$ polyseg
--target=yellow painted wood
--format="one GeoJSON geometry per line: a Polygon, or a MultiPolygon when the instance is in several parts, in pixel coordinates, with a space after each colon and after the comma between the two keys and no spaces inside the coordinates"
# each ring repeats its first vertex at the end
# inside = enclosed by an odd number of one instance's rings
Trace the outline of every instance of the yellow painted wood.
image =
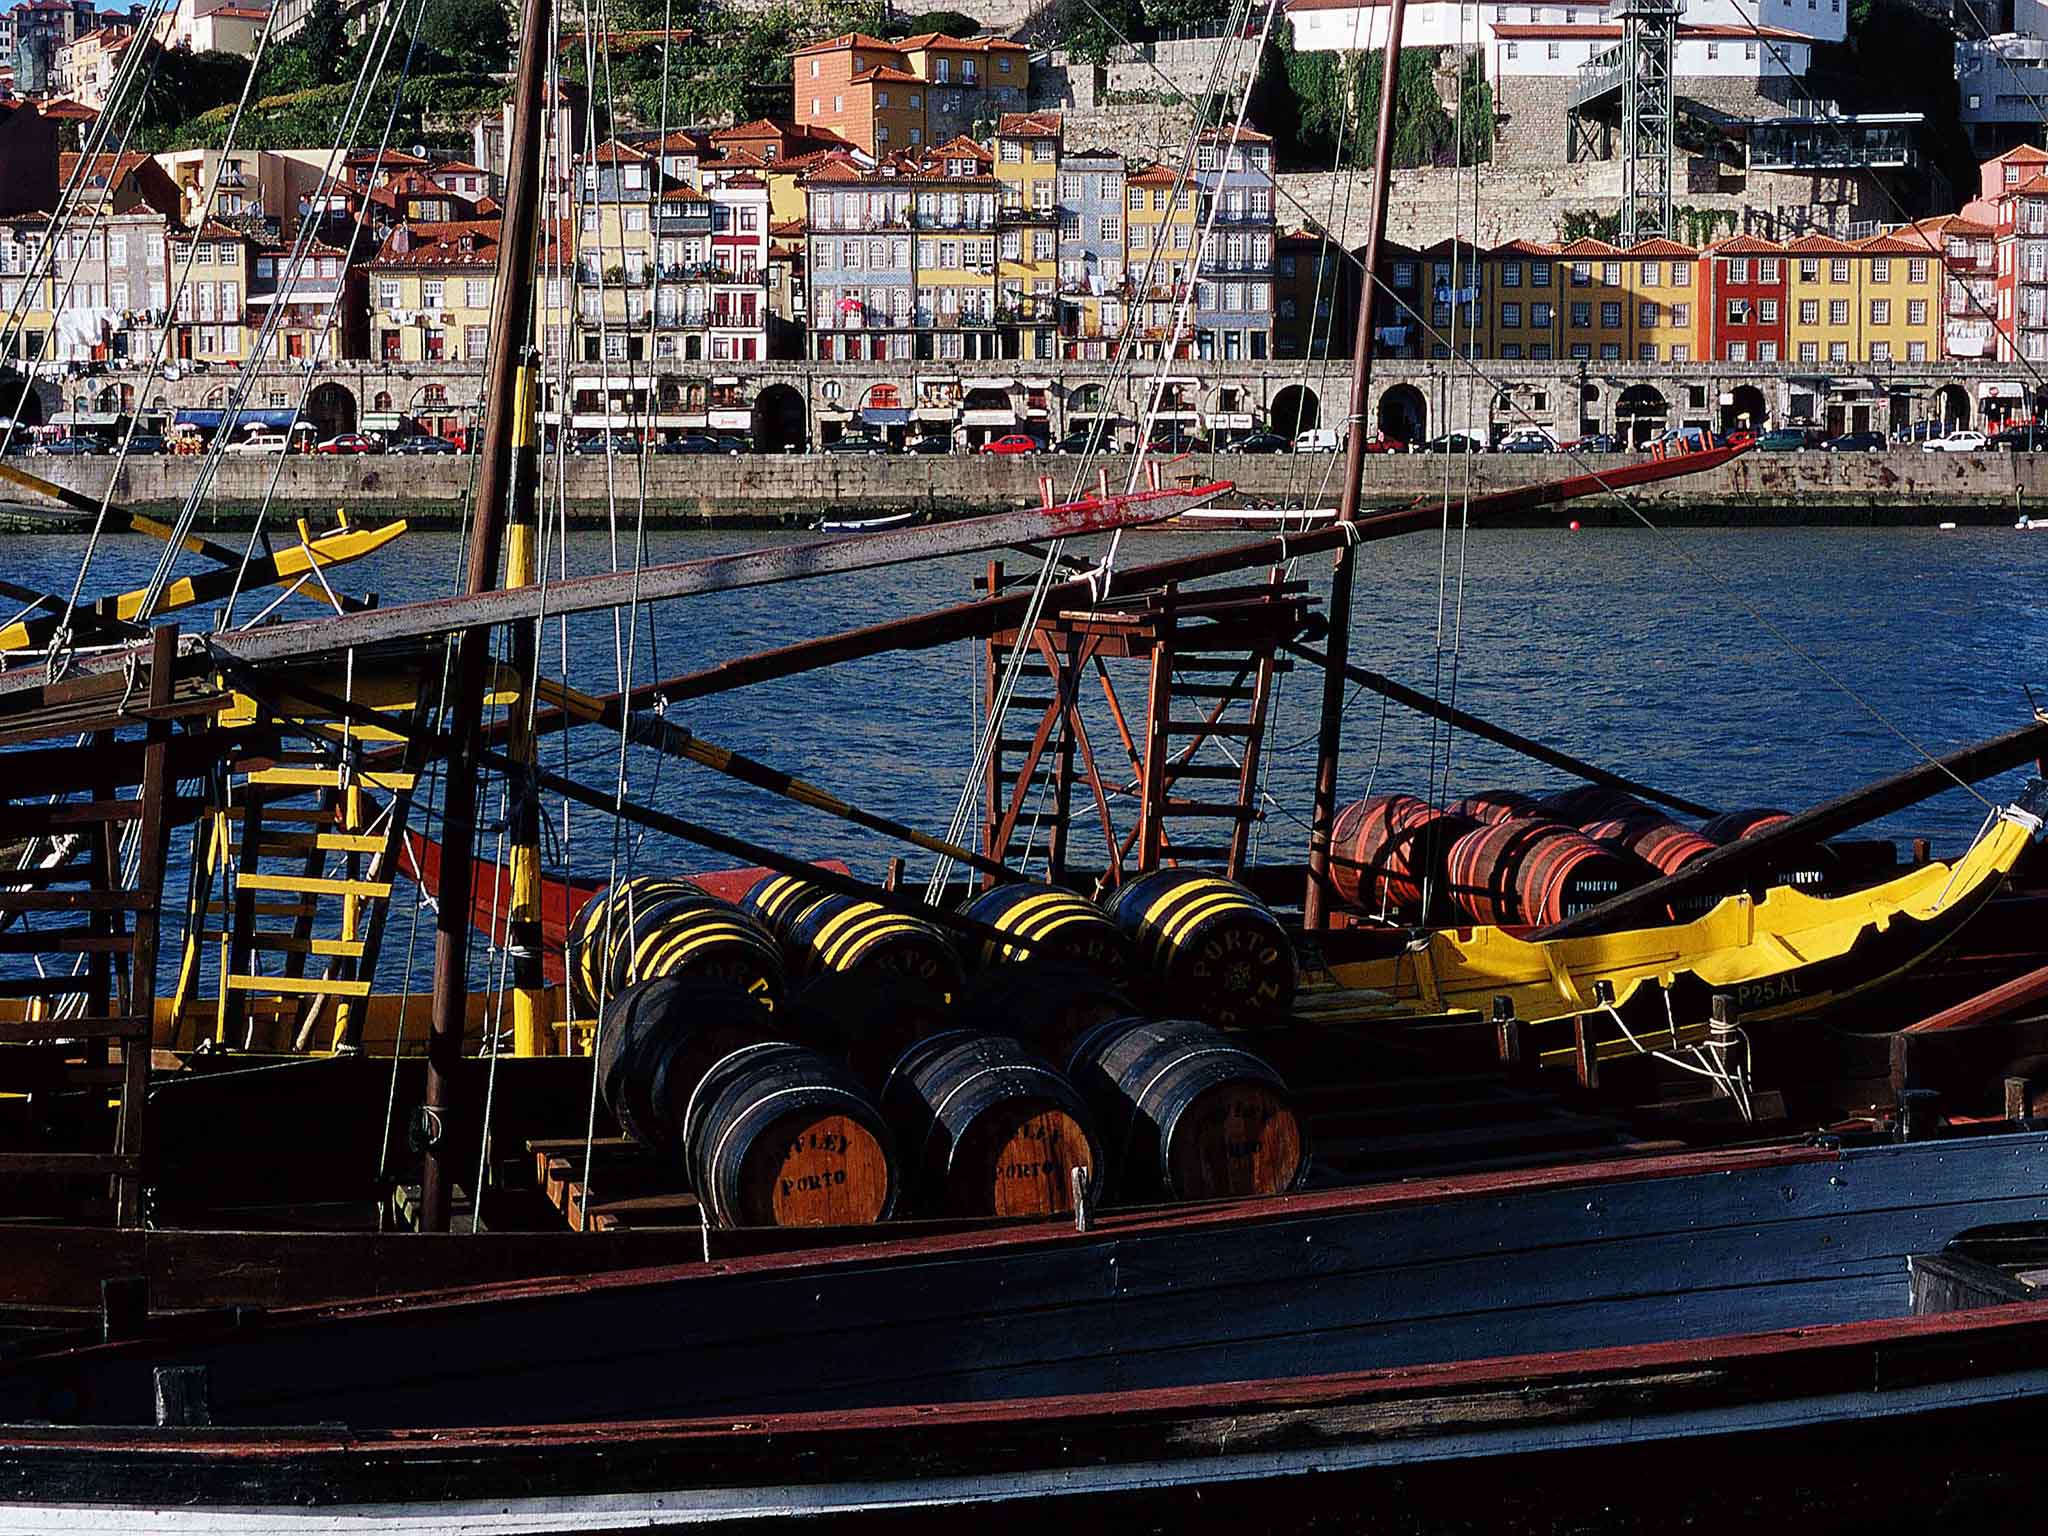
{"type": "Polygon", "coordinates": [[[344,958],[360,958],[364,950],[364,943],[361,939],[343,938],[298,938],[290,934],[258,930],[250,935],[251,948],[258,950],[344,958]]]}
{"type": "Polygon", "coordinates": [[[326,995],[361,998],[370,995],[371,983],[368,979],[354,980],[331,980],[323,978],[230,975],[226,979],[227,988],[234,991],[270,993],[284,995],[326,995]]]}
{"type": "Polygon", "coordinates": [[[258,871],[243,871],[237,878],[238,888],[265,891],[341,896],[354,895],[384,897],[390,894],[391,882],[387,881],[271,873],[258,871]]]}
{"type": "MultiPolygon", "coordinates": [[[[342,776],[339,768],[276,767],[256,770],[247,775],[248,782],[256,784],[318,788],[338,788],[342,776]]],[[[413,787],[415,775],[402,771],[377,771],[358,773],[353,777],[367,787],[389,790],[408,789],[413,787]]]]}
{"type": "MultiPolygon", "coordinates": [[[[261,835],[255,850],[257,856],[290,853],[308,853],[318,850],[341,852],[376,853],[385,841],[379,836],[356,833],[291,833],[266,831],[261,835]]],[[[238,839],[231,847],[239,855],[245,851],[238,839]]]]}
{"type": "MultiPolygon", "coordinates": [[[[256,916],[286,916],[295,917],[316,915],[318,908],[316,902],[259,902],[252,903],[252,914],[256,916]]],[[[206,909],[208,913],[232,913],[234,902],[216,899],[208,902],[206,909]]]]}

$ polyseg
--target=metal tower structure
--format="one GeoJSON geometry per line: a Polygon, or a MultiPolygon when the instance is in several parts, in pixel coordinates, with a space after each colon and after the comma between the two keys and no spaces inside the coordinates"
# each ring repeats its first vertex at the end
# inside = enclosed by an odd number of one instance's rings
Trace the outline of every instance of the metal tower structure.
{"type": "Polygon", "coordinates": [[[1673,78],[1675,31],[1683,0],[1621,0],[1615,13],[1623,26],[1623,41],[1582,65],[1568,101],[1567,160],[1573,162],[1600,157],[1612,142],[1607,129],[1618,97],[1623,184],[1621,237],[1625,243],[1671,234],[1675,102],[1673,78]]]}
{"type": "Polygon", "coordinates": [[[1623,0],[1617,11],[1623,23],[1622,136],[1623,187],[1622,240],[1625,245],[1653,237],[1669,237],[1672,231],[1675,103],[1673,73],[1675,30],[1682,0],[1623,0]]]}

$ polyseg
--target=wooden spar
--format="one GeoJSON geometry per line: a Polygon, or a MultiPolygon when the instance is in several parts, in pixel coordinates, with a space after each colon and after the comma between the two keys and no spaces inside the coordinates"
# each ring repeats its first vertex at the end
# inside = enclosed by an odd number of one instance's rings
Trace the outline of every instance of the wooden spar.
{"type": "Polygon", "coordinates": [[[1230,490],[1229,481],[1184,490],[1149,491],[1020,510],[916,528],[800,543],[555,581],[545,587],[483,592],[392,606],[350,615],[313,619],[215,637],[217,650],[244,661],[272,662],[337,653],[349,647],[450,634],[476,626],[525,622],[623,606],[636,598],[644,603],[882,567],[1004,546],[1030,536],[1072,537],[1164,520],[1230,490]]]}
{"type": "Polygon", "coordinates": [[[1675,902],[1704,890],[1720,890],[1764,867],[1784,850],[1810,845],[1930,798],[1960,782],[1971,783],[2031,761],[2048,749],[2048,724],[2039,723],[1972,745],[1828,801],[1710,853],[1676,873],[1635,888],[1529,936],[1539,942],[1597,932],[1636,920],[1653,920],[1675,902]]]}
{"type": "MultiPolygon", "coordinates": [[[[524,771],[536,761],[536,741],[528,726],[537,684],[539,622],[513,625],[511,670],[520,689],[511,706],[509,756],[523,768],[510,784],[509,831],[509,904],[504,931],[510,956],[514,1054],[523,1056],[550,1054],[555,1040],[547,1010],[542,950],[542,881],[540,863],[540,802],[524,771]]],[[[514,414],[516,432],[506,578],[507,589],[533,585],[538,576],[539,516],[538,369],[531,355],[523,359],[517,378],[521,396],[514,414]]]]}
{"type": "MultiPolygon", "coordinates": [[[[1342,668],[1344,678],[1416,711],[1591,782],[1613,788],[1691,816],[1707,818],[1717,814],[1710,808],[1613,772],[1441,702],[1383,675],[1349,663],[1342,668]]],[[[1334,665],[1328,656],[1298,642],[1282,642],[1281,649],[1326,669],[1334,665]]]]}
{"type": "MultiPolygon", "coordinates": [[[[403,535],[409,525],[402,520],[374,529],[346,529],[284,548],[274,557],[251,560],[245,572],[238,566],[208,571],[170,581],[152,612],[158,617],[229,595],[238,589],[249,590],[301,578],[316,568],[327,570],[362,558],[403,535]]],[[[78,607],[71,622],[79,633],[107,631],[111,626],[129,624],[138,617],[146,588],[110,595],[78,607]]],[[[16,651],[41,647],[53,639],[62,619],[62,604],[54,611],[18,621],[0,629],[0,651],[16,651]]],[[[355,599],[353,606],[363,610],[367,606],[355,599]]]]}
{"type": "MultiPolygon", "coordinates": [[[[1362,491],[1376,301],[1375,287],[1389,200],[1392,149],[1406,0],[1391,0],[1383,59],[1370,217],[1364,262],[1364,279],[1356,324],[1345,476],[1335,530],[1346,536],[1357,520],[1362,491]]],[[[1356,560],[1356,543],[1347,537],[1338,548],[1331,575],[1328,620],[1329,664],[1325,667],[1309,833],[1308,866],[1303,909],[1304,927],[1311,931],[1322,926],[1328,890],[1328,870],[1338,768],[1356,560]]]]}
{"type": "MultiPolygon", "coordinates": [[[[484,383],[484,434],[465,587],[472,600],[494,587],[516,472],[520,374],[528,351],[539,208],[544,84],[550,32],[550,0],[524,0],[498,268],[493,298],[491,344],[484,383]]],[[[420,1225],[423,1231],[447,1231],[453,1180],[443,1129],[455,1075],[460,1069],[468,983],[468,955],[477,793],[476,762],[492,617],[466,616],[453,639],[449,766],[443,800],[442,889],[437,921],[423,1115],[424,1146],[420,1225]]],[[[325,622],[342,625],[376,617],[375,611],[325,622]]]]}
{"type": "Polygon", "coordinates": [[[2048,997],[2048,965],[2034,969],[1907,1026],[1899,1033],[1906,1034],[1933,1033],[1978,1027],[2035,1007],[2048,997]]]}
{"type": "MultiPolygon", "coordinates": [[[[635,686],[629,693],[597,696],[605,711],[597,722],[618,729],[622,696],[631,708],[645,707],[659,697],[675,703],[889,652],[923,649],[963,639],[985,638],[991,631],[1015,624],[1026,610],[1030,594],[981,599],[811,639],[722,662],[701,670],[635,686]]],[[[1723,448],[1491,493],[1469,503],[1474,516],[1515,512],[1719,467],[1744,450],[1723,448]]],[[[1345,542],[1344,531],[1333,526],[1302,534],[1230,546],[1129,569],[1119,585],[1129,592],[1221,575],[1329,550],[1345,542]]],[[[1370,541],[1436,525],[1441,507],[1414,505],[1365,516],[1352,526],[1356,539],[1370,541]]],[[[1048,607],[1093,602],[1085,579],[1056,583],[1048,592],[1048,607]]],[[[541,711],[533,725],[537,735],[550,734],[585,722],[565,710],[541,711]]],[[[395,749],[364,755],[368,765],[396,762],[395,749]]],[[[502,739],[504,726],[489,732],[492,740],[502,739]]],[[[0,674],[0,695],[5,693],[8,679],[0,674]]]]}
{"type": "MultiPolygon", "coordinates": [[[[91,497],[49,481],[17,466],[0,462],[0,480],[54,499],[75,510],[101,516],[101,503],[91,497]]],[[[170,525],[110,501],[104,508],[105,531],[135,531],[168,543],[176,532],[170,525]]],[[[180,548],[202,556],[232,570],[241,566],[242,552],[189,533],[177,540],[180,548]]]]}
{"type": "MultiPolygon", "coordinates": [[[[770,765],[705,740],[659,716],[635,710],[626,720],[628,737],[671,756],[696,763],[750,785],[975,868],[1001,882],[1015,882],[1025,878],[1001,862],[849,803],[809,782],[770,765]]],[[[588,723],[603,719],[604,701],[549,678],[536,681],[536,694],[588,723]]]]}

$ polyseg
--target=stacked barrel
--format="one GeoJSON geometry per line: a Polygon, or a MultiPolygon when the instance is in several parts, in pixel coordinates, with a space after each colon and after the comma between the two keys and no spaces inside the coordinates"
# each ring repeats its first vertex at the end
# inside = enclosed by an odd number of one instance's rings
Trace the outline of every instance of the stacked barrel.
{"type": "MultiPolygon", "coordinates": [[[[1785,812],[1748,810],[1726,813],[1693,828],[1622,790],[1584,785],[1540,798],[1511,788],[1481,791],[1440,809],[1411,794],[1382,794],[1341,807],[1332,823],[1330,881],[1340,899],[1352,909],[1394,922],[1439,924],[1463,919],[1496,925],[1545,925],[1561,921],[1649,880],[1678,873],[1724,845],[1786,820],[1785,812]]],[[[1764,883],[1816,884],[1824,877],[1826,851],[1808,848],[1772,866],[1764,883]]],[[[1717,898],[1708,895],[1682,905],[1679,916],[1689,916],[1717,898]]]]}

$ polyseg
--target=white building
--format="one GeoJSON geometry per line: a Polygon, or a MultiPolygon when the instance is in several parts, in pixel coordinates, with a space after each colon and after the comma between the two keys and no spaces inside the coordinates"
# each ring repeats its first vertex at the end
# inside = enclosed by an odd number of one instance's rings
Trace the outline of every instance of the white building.
{"type": "MultiPolygon", "coordinates": [[[[1810,65],[1812,41],[1784,30],[1681,23],[1675,36],[1673,68],[1677,79],[1763,80],[1782,77],[1803,78],[1810,65]]],[[[1573,76],[1585,63],[1619,44],[1624,32],[1620,22],[1595,24],[1503,23],[1491,27],[1494,40],[1488,55],[1489,78],[1498,81],[1518,76],[1573,76]]]]}

